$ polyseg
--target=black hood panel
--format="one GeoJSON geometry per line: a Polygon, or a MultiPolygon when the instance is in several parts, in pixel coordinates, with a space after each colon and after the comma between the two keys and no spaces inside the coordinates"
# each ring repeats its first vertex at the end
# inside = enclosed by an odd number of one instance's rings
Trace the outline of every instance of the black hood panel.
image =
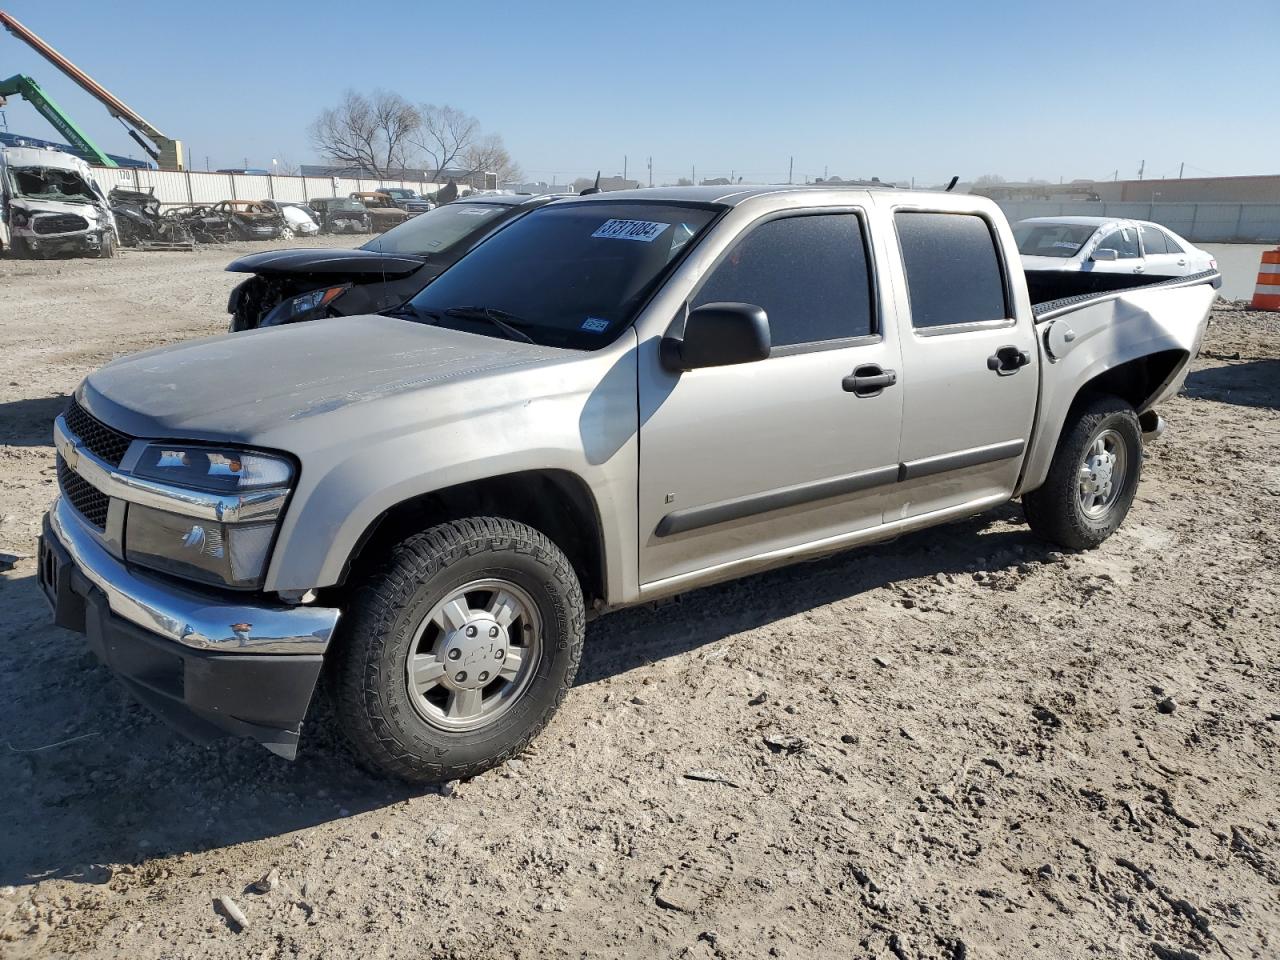
{"type": "Polygon", "coordinates": [[[225,269],[230,272],[249,273],[265,276],[280,275],[313,274],[337,277],[375,275],[402,276],[417,270],[426,262],[425,258],[403,255],[394,255],[359,249],[328,249],[318,248],[271,251],[252,254],[235,260],[225,269]]]}

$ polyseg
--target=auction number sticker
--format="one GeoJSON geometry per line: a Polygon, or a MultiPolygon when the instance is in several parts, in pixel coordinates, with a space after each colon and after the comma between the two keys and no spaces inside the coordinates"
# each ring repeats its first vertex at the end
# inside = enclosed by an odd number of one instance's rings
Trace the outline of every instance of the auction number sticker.
{"type": "Polygon", "coordinates": [[[592,234],[592,238],[619,239],[646,242],[651,242],[663,233],[671,224],[665,223],[618,219],[610,219],[603,224],[592,234]]]}

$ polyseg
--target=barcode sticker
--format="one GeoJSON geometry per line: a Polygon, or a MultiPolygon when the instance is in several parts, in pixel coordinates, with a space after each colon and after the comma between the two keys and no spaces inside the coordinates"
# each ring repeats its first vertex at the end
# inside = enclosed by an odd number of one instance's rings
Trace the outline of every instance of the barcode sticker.
{"type": "Polygon", "coordinates": [[[646,242],[651,242],[663,233],[671,224],[665,223],[616,219],[610,219],[600,226],[591,236],[596,238],[619,239],[646,242]]]}

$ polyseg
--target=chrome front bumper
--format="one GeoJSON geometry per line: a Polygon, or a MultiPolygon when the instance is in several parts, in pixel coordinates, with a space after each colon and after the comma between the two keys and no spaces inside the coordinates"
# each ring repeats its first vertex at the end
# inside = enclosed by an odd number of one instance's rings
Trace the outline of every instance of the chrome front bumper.
{"type": "Polygon", "coordinates": [[[228,595],[184,588],[170,581],[133,572],[100,544],[61,496],[48,513],[51,531],[82,575],[105,595],[111,612],[145,630],[192,649],[233,654],[324,654],[341,615],[339,609],[313,606],[238,602],[228,595]]]}

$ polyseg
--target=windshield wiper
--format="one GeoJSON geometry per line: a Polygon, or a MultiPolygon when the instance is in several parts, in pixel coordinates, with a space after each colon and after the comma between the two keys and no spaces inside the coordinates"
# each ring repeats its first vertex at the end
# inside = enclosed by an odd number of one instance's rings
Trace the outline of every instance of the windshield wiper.
{"type": "Polygon", "coordinates": [[[480,319],[487,320],[502,331],[508,338],[532,344],[537,343],[533,338],[513,324],[523,323],[522,319],[510,313],[496,308],[477,306],[458,306],[443,311],[446,316],[464,319],[480,319]]]}

